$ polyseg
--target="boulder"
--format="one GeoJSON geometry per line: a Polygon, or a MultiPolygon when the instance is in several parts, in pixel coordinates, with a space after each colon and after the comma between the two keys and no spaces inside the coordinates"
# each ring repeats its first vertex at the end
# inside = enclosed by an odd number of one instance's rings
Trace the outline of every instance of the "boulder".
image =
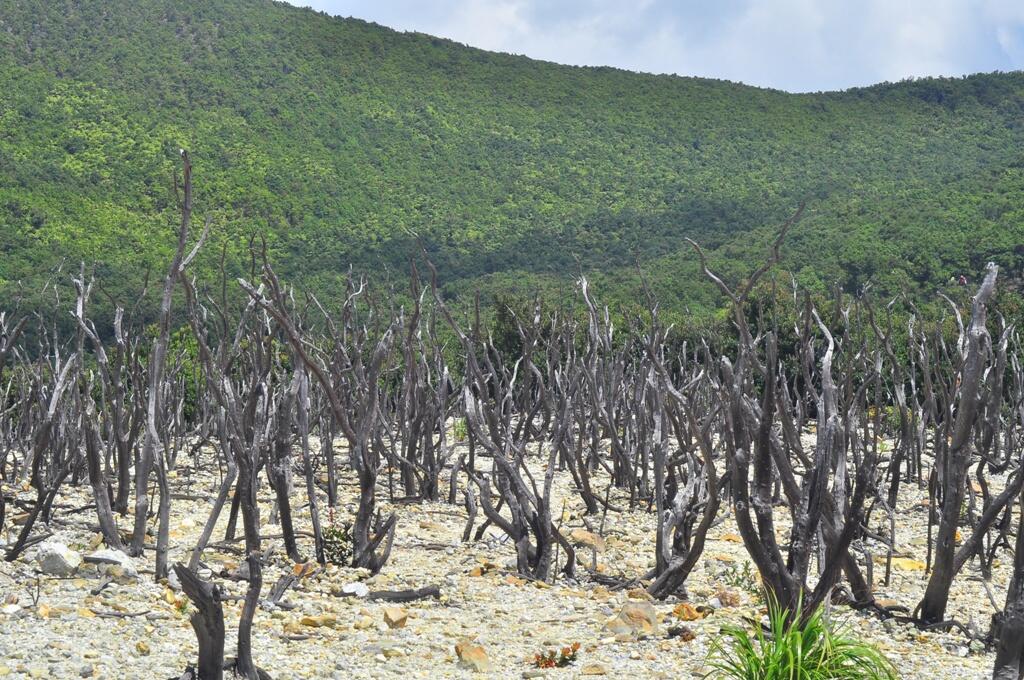
{"type": "Polygon", "coordinates": [[[632,601],[624,604],[618,614],[605,625],[608,630],[617,635],[627,635],[637,637],[649,636],[656,633],[658,627],[656,610],[649,602],[642,602],[632,601]]]}
{"type": "Polygon", "coordinates": [[[696,635],[692,629],[684,625],[680,626],[670,627],[668,631],[668,638],[678,638],[685,642],[693,641],[696,637],[696,635]]]}
{"type": "Polygon", "coordinates": [[[60,543],[54,542],[46,542],[41,545],[36,555],[36,559],[40,569],[45,574],[55,576],[68,576],[74,573],[82,562],[82,557],[75,551],[60,543]]]}
{"type": "Polygon", "coordinates": [[[119,583],[127,583],[135,581],[138,577],[138,571],[131,559],[127,554],[121,551],[107,548],[95,552],[85,557],[85,562],[96,566],[98,572],[109,576],[119,583]]]}

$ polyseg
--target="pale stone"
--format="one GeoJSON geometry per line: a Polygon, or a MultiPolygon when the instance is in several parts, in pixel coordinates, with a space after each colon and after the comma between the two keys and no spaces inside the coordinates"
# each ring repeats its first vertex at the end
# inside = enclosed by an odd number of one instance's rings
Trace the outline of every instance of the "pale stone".
{"type": "Polygon", "coordinates": [[[129,583],[135,581],[138,577],[138,571],[131,559],[127,554],[121,551],[107,548],[95,552],[85,557],[85,562],[97,565],[97,572],[110,576],[119,583],[129,583]]]}
{"type": "Polygon", "coordinates": [[[55,542],[46,542],[41,545],[36,556],[36,560],[42,572],[48,575],[57,576],[70,576],[79,567],[82,561],[81,555],[63,544],[55,542]]]}
{"type": "Polygon", "coordinates": [[[341,589],[342,593],[355,596],[361,598],[369,596],[369,589],[363,582],[355,582],[344,584],[341,589]]]}

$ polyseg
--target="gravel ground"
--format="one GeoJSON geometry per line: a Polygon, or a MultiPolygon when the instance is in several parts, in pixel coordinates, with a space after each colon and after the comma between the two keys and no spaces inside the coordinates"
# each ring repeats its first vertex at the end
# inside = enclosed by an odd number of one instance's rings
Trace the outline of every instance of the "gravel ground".
{"type": "MultiPolygon", "coordinates": [[[[665,636],[669,627],[683,625],[673,612],[679,601],[653,603],[659,622],[657,633],[644,639],[618,638],[605,625],[626,603],[643,601],[641,592],[611,591],[582,577],[580,581],[538,585],[516,578],[511,568],[514,550],[493,528],[479,542],[460,542],[466,516],[463,507],[433,503],[395,507],[400,517],[392,557],[381,574],[371,577],[352,569],[330,566],[305,578],[284,597],[294,609],[258,610],[253,629],[254,660],[277,680],[296,678],[509,678],[530,677],[563,678],[604,674],[624,678],[682,678],[703,676],[711,642],[721,625],[761,616],[755,585],[738,578],[748,560],[730,516],[713,529],[700,564],[687,583],[691,604],[713,606],[737,596],[735,606],[721,606],[708,617],[684,623],[694,633],[693,640],[665,636]],[[402,605],[409,619],[403,628],[390,629],[383,618],[386,604],[335,595],[343,585],[362,579],[372,590],[441,586],[441,600],[422,600],[402,605]],[[578,660],[569,667],[539,671],[530,663],[534,654],[579,642],[578,660]],[[468,638],[482,647],[494,670],[476,673],[459,662],[454,645],[468,638]]],[[[14,563],[0,562],[0,676],[15,678],[116,678],[123,680],[177,678],[197,651],[183,596],[152,580],[152,553],[133,560],[141,576],[128,584],[112,583],[94,596],[102,577],[88,564],[65,578],[41,574],[32,549],[14,563]]],[[[907,679],[933,679],[938,673],[946,680],[990,677],[994,655],[957,633],[922,632],[839,608],[834,613],[854,637],[875,642],[907,679]]],[[[890,586],[875,585],[880,598],[913,608],[924,590],[925,514],[919,490],[909,487],[896,512],[899,556],[890,586]]],[[[639,576],[653,565],[655,517],[641,510],[607,515],[603,523],[607,549],[598,556],[599,569],[608,574],[639,576]]],[[[52,537],[86,556],[99,544],[93,512],[67,512],[91,504],[86,484],[61,495],[52,537]]],[[[994,608],[976,571],[970,564],[955,582],[948,615],[985,631],[994,608]]],[[[170,560],[186,560],[210,508],[210,500],[173,500],[170,560]]],[[[193,474],[181,468],[172,475],[172,491],[194,498],[211,495],[216,481],[212,472],[193,474]]],[[[555,491],[565,529],[584,528],[581,504],[569,488],[569,476],[557,475],[555,491]]],[[[238,542],[207,549],[203,562],[216,573],[235,568],[241,556],[238,542]]],[[[269,540],[275,549],[264,574],[264,592],[291,565],[279,540],[269,540]]],[[[240,602],[226,602],[227,654],[232,656],[240,602]]],[[[1000,606],[1005,596],[1009,564],[1001,564],[989,585],[1000,606]]],[[[355,509],[355,480],[346,473],[339,517],[355,509]]],[[[297,529],[308,532],[308,507],[296,508],[297,529]]],[[[246,584],[218,578],[232,594],[241,595],[246,584]]],[[[261,518],[266,523],[272,511],[270,498],[261,498],[261,518]]],[[[875,563],[875,582],[881,583],[885,563],[875,563]]],[[[303,536],[299,548],[309,556],[312,540],[303,536]]],[[[279,535],[278,527],[265,526],[264,535],[279,535]]],[[[214,538],[222,537],[227,511],[214,538]]],[[[589,548],[578,553],[589,566],[589,548]]],[[[119,518],[122,529],[130,527],[130,518],[119,518]]],[[[293,500],[302,496],[299,478],[293,500]]],[[[597,530],[602,518],[588,518],[597,530]]]]}

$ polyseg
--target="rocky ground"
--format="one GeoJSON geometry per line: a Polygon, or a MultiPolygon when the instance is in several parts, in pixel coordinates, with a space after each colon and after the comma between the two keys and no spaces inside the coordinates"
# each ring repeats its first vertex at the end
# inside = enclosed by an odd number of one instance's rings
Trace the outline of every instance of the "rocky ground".
{"type": "MultiPolygon", "coordinates": [[[[549,584],[523,581],[509,568],[514,550],[494,528],[478,542],[461,543],[466,511],[461,507],[430,503],[397,505],[399,520],[392,558],[376,577],[334,565],[307,575],[283,599],[290,608],[259,608],[253,630],[254,660],[275,678],[420,678],[616,676],[632,678],[700,677],[708,671],[705,663],[719,627],[760,615],[761,608],[745,551],[728,516],[713,531],[700,564],[688,582],[689,602],[649,603],[640,589],[615,591],[582,577],[549,584]],[[344,586],[358,582],[375,591],[440,585],[441,599],[423,599],[398,606],[343,594],[344,586]],[[568,667],[542,670],[534,666],[533,655],[579,643],[577,660],[568,667]]],[[[196,640],[188,622],[190,605],[171,585],[153,582],[152,553],[119,563],[120,556],[96,555],[101,547],[93,511],[74,511],[91,503],[87,485],[63,493],[48,544],[35,547],[13,563],[0,562],[0,676],[15,678],[115,678],[126,680],[178,677],[196,653],[196,640]]],[[[958,633],[926,632],[837,608],[835,614],[853,636],[876,643],[907,678],[990,678],[994,654],[958,633]]],[[[653,564],[655,517],[640,510],[599,518],[580,518],[581,504],[569,488],[569,476],[557,476],[556,492],[565,530],[600,531],[605,539],[596,560],[600,571],[610,575],[639,576],[653,564]]],[[[897,538],[900,551],[889,586],[875,585],[880,598],[914,608],[923,591],[926,514],[918,491],[912,488],[898,507],[897,538]]],[[[171,561],[186,561],[209,511],[216,476],[181,468],[172,477],[171,561]]],[[[954,586],[949,615],[986,631],[993,607],[975,570],[969,565],[954,586]]],[[[218,544],[205,553],[204,565],[232,594],[242,595],[246,584],[216,576],[236,568],[241,556],[240,542],[218,544]]],[[[265,571],[264,592],[292,565],[283,554],[280,540],[269,541],[276,548],[265,571]]],[[[231,656],[241,601],[226,603],[227,654],[231,656]]],[[[345,475],[339,518],[354,510],[355,479],[345,475]]],[[[990,587],[1000,606],[1006,590],[1007,565],[999,566],[990,587]]],[[[308,532],[308,507],[297,508],[298,529],[308,532]]],[[[261,498],[261,518],[267,523],[273,507],[269,496],[261,498]]],[[[885,564],[875,563],[875,583],[880,584],[885,564]]],[[[592,550],[583,548],[579,560],[590,566],[592,550]]],[[[301,538],[304,555],[312,553],[312,539],[301,538]]],[[[264,526],[264,535],[279,535],[278,527],[264,526]]],[[[120,518],[121,529],[131,526],[128,518],[120,518]]],[[[223,537],[223,519],[214,539],[223,537]]]]}

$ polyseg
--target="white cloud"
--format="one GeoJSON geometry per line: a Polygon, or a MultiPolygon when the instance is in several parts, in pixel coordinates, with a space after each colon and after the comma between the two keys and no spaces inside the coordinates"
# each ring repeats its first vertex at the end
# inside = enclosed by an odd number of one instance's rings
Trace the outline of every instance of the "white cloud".
{"type": "Polygon", "coordinates": [[[1024,0],[717,0],[711,3],[700,0],[477,0],[294,0],[338,15],[359,17],[401,30],[417,30],[490,50],[509,52],[567,64],[616,66],[633,70],[720,78],[797,91],[836,89],[913,76],[958,75],[976,71],[1024,69],[1024,0]]]}

